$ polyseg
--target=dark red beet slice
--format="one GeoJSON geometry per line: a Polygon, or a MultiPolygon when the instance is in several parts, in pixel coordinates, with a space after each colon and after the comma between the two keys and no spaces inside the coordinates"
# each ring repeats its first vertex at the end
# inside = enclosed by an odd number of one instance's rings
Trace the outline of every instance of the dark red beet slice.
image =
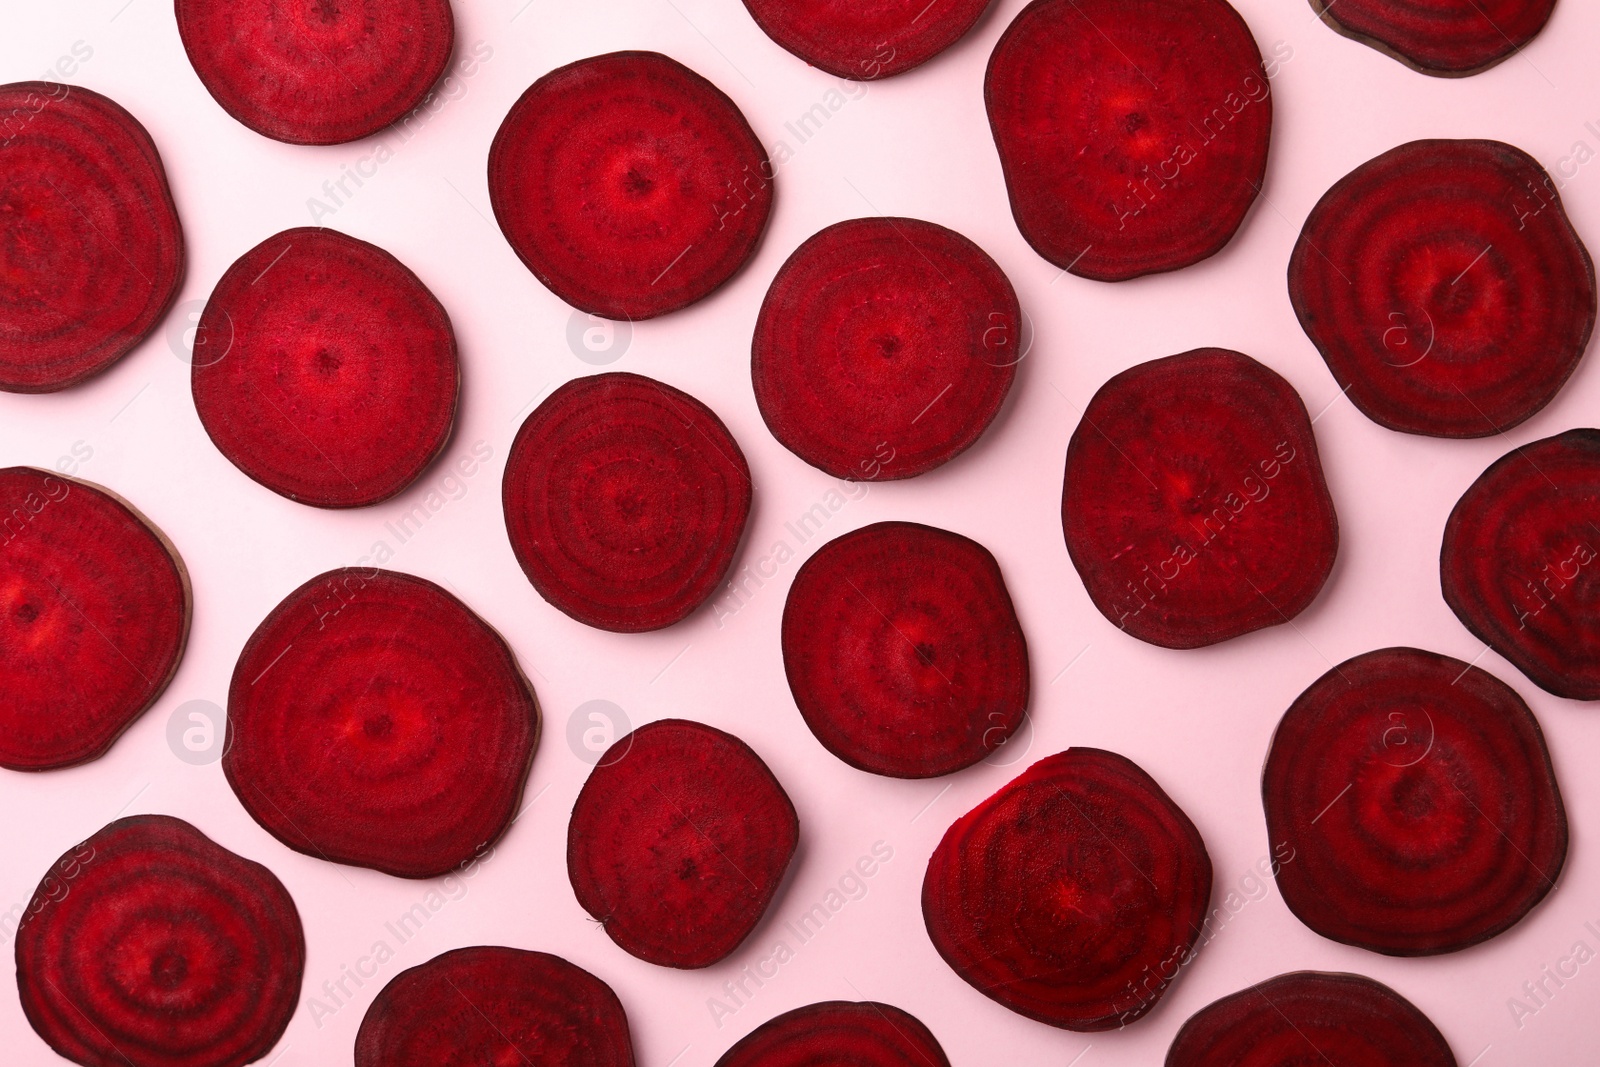
{"type": "Polygon", "coordinates": [[[743,0],[759,27],[780,46],[813,66],[838,77],[864,81],[895,75],[919,66],[956,43],[971,29],[990,4],[990,0],[961,0],[931,6],[926,0],[873,0],[867,3],[850,3],[845,0],[743,0]]]}
{"type": "Polygon", "coordinates": [[[761,758],[738,738],[698,722],[670,719],[651,723],[618,740],[599,761],[577,798],[569,825],[567,860],[569,877],[580,905],[602,924],[613,941],[630,954],[651,963],[678,968],[705,968],[732,953],[760,921],[781,883],[798,843],[798,818],[786,793],[761,758]]]}
{"type": "Polygon", "coordinates": [[[909,478],[939,466],[972,445],[994,419],[1011,387],[1019,358],[1021,312],[1011,284],[991,258],[965,237],[935,224],[907,218],[864,218],[828,226],[801,245],[778,272],[763,302],[752,343],[752,370],[757,401],[767,426],[781,443],[807,462],[839,478],[860,480],[909,478]]]}
{"type": "Polygon", "coordinates": [[[1553,182],[1537,162],[1516,148],[1497,141],[1434,139],[1403,144],[1358,167],[1331,188],[1311,212],[1295,247],[1288,272],[1290,297],[1302,326],[1353,403],[1372,420],[1397,431],[1455,438],[1488,436],[1518,424],[1545,406],[1570,376],[1586,348],[1596,318],[1596,284],[1592,260],[1568,221],[1553,182]]]}
{"type": "Polygon", "coordinates": [[[1441,77],[1458,77],[1476,74],[1505,60],[1533,39],[1543,28],[1555,8],[1555,0],[1432,0],[1426,4],[1394,0],[1311,0],[1311,6],[1333,30],[1378,50],[1423,73],[1441,77]]]}
{"type": "Polygon", "coordinates": [[[684,619],[713,594],[732,563],[749,513],[753,489],[746,460],[721,420],[699,401],[658,381],[634,374],[610,373],[576,379],[557,389],[525,421],[514,441],[503,479],[502,496],[509,537],[519,563],[538,592],[555,607],[586,624],[618,633],[660,629],[684,619]]]}
{"type": "Polygon", "coordinates": [[[1188,957],[1204,923],[1212,884],[1212,864],[1196,828],[1153,779],[1125,757],[1097,749],[1073,748],[1041,760],[951,826],[930,860],[922,891],[923,917],[935,948],[962,979],[1011,1010],[1050,1025],[1078,1031],[1102,1031],[1126,1025],[1149,1012],[1188,957]]]}
{"type": "Polygon", "coordinates": [[[162,815],[141,815],[114,821],[56,861],[35,892],[16,936],[17,978],[22,1007],[34,1030],[62,1057],[92,1067],[237,1067],[265,1056],[282,1036],[295,1010],[305,963],[305,944],[299,915],[285,887],[269,870],[218,845],[185,821],[162,815]]]}
{"type": "Polygon", "coordinates": [[[709,81],[670,58],[653,52],[615,52],[563,66],[536,81],[512,107],[491,145],[488,174],[490,201],[502,231],[522,261],[546,287],[575,308],[614,319],[644,319],[676,310],[703,298],[730,278],[753,252],[770,213],[774,167],[738,107],[709,81]]]}
{"type": "Polygon", "coordinates": [[[182,231],[159,154],[146,129],[117,103],[89,90],[55,83],[21,82],[0,86],[0,143],[5,149],[5,168],[0,174],[0,390],[23,393],[51,392],[71,386],[108,368],[146,337],[169,308],[185,270],[182,231]]]}
{"type": "Polygon", "coordinates": [[[329,571],[293,591],[257,628],[242,652],[231,681],[224,772],[246,811],[285,845],[309,855],[418,879],[448,873],[501,835],[514,817],[540,731],[539,709],[509,647],[486,623],[444,589],[414,576],[372,568],[329,571]]]}
{"type": "Polygon", "coordinates": [[[899,1008],[883,1003],[831,1001],[811,1004],[779,1015],[758,1027],[728,1050],[716,1063],[715,1067],[815,1067],[822,1064],[847,1064],[851,1067],[949,1067],[949,1062],[935,1037],[920,1020],[899,1008]]]}
{"type": "Polygon", "coordinates": [[[1292,619],[1315,599],[1332,567],[1338,544],[1338,527],[1306,409],[1291,385],[1273,371],[1245,355],[1222,349],[1202,349],[1141,364],[1110,379],[1091,400],[1068,447],[1062,508],[1066,545],[1093,603],[1109,620],[1139,639],[1168,648],[1194,648],[1219,642],[1292,619]]]}
{"type": "Polygon", "coordinates": [[[1225,0],[1034,0],[1009,26],[991,56],[985,83],[985,101],[1017,225],[1027,241],[1047,260],[1081,277],[1113,282],[1188,266],[1217,253],[1236,232],[1264,180],[1272,113],[1271,96],[1258,47],[1245,22],[1225,0]]]}

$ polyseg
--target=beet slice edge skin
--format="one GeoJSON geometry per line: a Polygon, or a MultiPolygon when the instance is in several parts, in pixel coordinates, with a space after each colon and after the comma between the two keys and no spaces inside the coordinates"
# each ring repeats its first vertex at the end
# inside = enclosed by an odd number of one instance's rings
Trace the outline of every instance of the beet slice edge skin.
{"type": "Polygon", "coordinates": [[[765,1022],[735,1044],[716,1061],[715,1067],[806,1067],[835,1061],[857,1067],[949,1067],[949,1062],[937,1039],[919,1019],[902,1009],[885,1003],[831,1001],[810,1004],[784,1013],[765,1022]]]}
{"type": "Polygon", "coordinates": [[[1555,0],[1457,0],[1452,12],[1437,11],[1407,26],[1405,5],[1379,0],[1309,0],[1312,8],[1323,22],[1339,34],[1370,47],[1423,74],[1444,78],[1468,77],[1490,69],[1519,52],[1544,28],[1555,8],[1555,0]],[[1455,22],[1443,28],[1458,31],[1454,35],[1430,32],[1429,22],[1442,23],[1441,14],[1454,16],[1455,22]],[[1478,23],[1479,37],[1473,39],[1470,26],[1461,26],[1462,19],[1478,23]]]}
{"type": "Polygon", "coordinates": [[[744,0],[745,6],[762,31],[784,49],[814,67],[841,78],[865,82],[906,72],[934,58],[964,37],[989,7],[992,0],[966,0],[942,5],[930,12],[922,0],[880,0],[866,4],[844,4],[834,0],[744,0]]]}

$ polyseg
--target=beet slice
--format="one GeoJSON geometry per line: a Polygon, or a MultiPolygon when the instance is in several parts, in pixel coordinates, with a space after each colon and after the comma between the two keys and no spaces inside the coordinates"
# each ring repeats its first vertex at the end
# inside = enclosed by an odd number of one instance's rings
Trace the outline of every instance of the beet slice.
{"type": "Polygon", "coordinates": [[[1582,357],[1596,320],[1596,284],[1592,260],[1568,221],[1552,180],[1536,161],[1518,149],[1498,141],[1432,139],[1403,144],[1362,165],[1336,183],[1311,211],[1292,255],[1288,274],[1290,299],[1304,329],[1353,403],[1374,422],[1399,431],[1454,439],[1497,434],[1538,412],[1555,396],[1582,357]]]}
{"type": "Polygon", "coordinates": [[[832,1001],[815,1003],[786,1012],[766,1022],[735,1044],[716,1062],[715,1067],[816,1067],[820,1064],[848,1064],[852,1067],[949,1067],[949,1061],[935,1037],[920,1020],[901,1009],[884,1003],[832,1001]]]}
{"type": "Polygon", "coordinates": [[[1332,568],[1338,545],[1338,525],[1305,406],[1289,382],[1250,357],[1224,349],[1201,349],[1140,364],[1108,380],[1090,402],[1068,445],[1061,516],[1068,550],[1094,605],[1122,630],[1153,645],[1181,649],[1209,645],[1292,619],[1314,600],[1332,568]]]}
{"type": "Polygon", "coordinates": [[[65,389],[107,369],[141,342],[163,317],[177,293],[185,265],[183,236],[160,156],[146,129],[120,105],[90,90],[37,80],[0,86],[0,139],[7,161],[0,182],[0,391],[40,394],[65,389]]]}
{"type": "Polygon", "coordinates": [[[1555,0],[1434,0],[1428,3],[1409,3],[1396,0],[1311,0],[1311,6],[1326,24],[1339,33],[1374,48],[1420,72],[1439,77],[1470,76],[1494,66],[1516,53],[1543,29],[1555,8],[1555,0]]]}
{"type": "Polygon", "coordinates": [[[1023,236],[1043,258],[1080,277],[1114,282],[1189,266],[1218,252],[1238,229],[1264,181],[1272,114],[1271,96],[1259,49],[1245,22],[1225,0],[1035,0],[1018,15],[995,46],[985,78],[985,101],[1015,219],[1023,236]]]}
{"type": "Polygon", "coordinates": [[[229,690],[227,749],[221,761],[229,783],[250,815],[289,848],[331,861],[369,867],[401,877],[426,878],[448,873],[501,835],[514,817],[539,736],[540,710],[512,652],[500,636],[460,601],[429,581],[376,567],[328,571],[293,591],[257,628],[241,653],[229,690]]]}
{"type": "Polygon", "coordinates": [[[624,373],[607,373],[573,380],[554,391],[525,421],[514,440],[504,475],[502,497],[509,538],[520,565],[540,595],[563,612],[587,625],[618,632],[639,632],[662,628],[684,619],[715,592],[732,563],[749,514],[753,488],[746,459],[719,417],[691,396],[647,377],[624,373]]]}
{"type": "Polygon", "coordinates": [[[141,815],[116,820],[58,859],[37,888],[16,934],[17,981],[23,1011],[36,1033],[62,1057],[89,1067],[236,1067],[264,1057],[281,1038],[294,1013],[304,971],[305,945],[300,918],[289,893],[271,871],[220,846],[185,821],[165,815],[141,815]]]}
{"type": "Polygon", "coordinates": [[[872,0],[868,3],[850,3],[845,0],[743,0],[758,26],[775,42],[810,65],[841,78],[864,81],[897,75],[923,64],[964,37],[990,5],[991,0],[961,0],[931,6],[926,0],[872,0]]]}
{"type": "Polygon", "coordinates": [[[492,142],[488,168],[489,193],[495,217],[512,248],[542,284],[573,307],[608,318],[635,320],[657,316],[697,302],[728,280],[753,252],[770,215],[774,168],[738,106],[710,82],[678,62],[658,53],[634,51],[595,56],[557,69],[537,80],[514,104],[492,142]]]}
{"type": "Polygon", "coordinates": [[[1039,761],[952,825],[931,857],[922,889],[922,913],[933,945],[955,972],[979,991],[1021,1015],[1068,1030],[1097,1031],[1119,1028],[1141,1017],[1154,1006],[1189,955],[1205,921],[1212,883],[1212,864],[1197,829],[1154,780],[1128,758],[1095,748],[1072,748],[1039,761]]]}
{"type": "Polygon", "coordinates": [[[764,421],[777,439],[800,458],[838,478],[861,480],[909,478],[940,466],[973,444],[992,422],[1011,388],[1019,355],[1021,313],[1014,290],[999,266],[973,242],[942,226],[907,218],[863,218],[828,226],[801,245],[778,272],[761,306],[752,346],[753,385],[764,421]]]}
{"type": "Polygon", "coordinates": [[[799,828],[796,812],[785,791],[759,756],[738,738],[701,723],[670,718],[649,724],[616,741],[595,766],[577,799],[569,825],[567,859],[569,877],[579,903],[623,950],[650,963],[685,969],[707,967],[731,954],[757,925],[773,899],[796,850],[799,828]]]}

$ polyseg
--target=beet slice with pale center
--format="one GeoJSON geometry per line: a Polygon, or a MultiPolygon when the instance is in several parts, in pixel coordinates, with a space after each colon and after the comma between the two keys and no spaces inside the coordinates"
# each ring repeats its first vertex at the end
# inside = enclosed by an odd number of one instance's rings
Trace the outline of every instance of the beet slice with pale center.
{"type": "Polygon", "coordinates": [[[779,887],[798,844],[799,820],[788,796],[762,759],[740,739],[702,723],[670,718],[648,724],[617,740],[598,762],[578,796],[569,825],[567,859],[569,877],[579,903],[623,950],[649,963],[678,968],[704,968],[732,954],[761,920],[779,887]]]}
{"type": "Polygon", "coordinates": [[[1596,280],[1591,258],[1568,220],[1553,181],[1537,162],[1518,149],[1498,141],[1432,139],[1405,143],[1363,164],[1335,184],[1312,209],[1292,255],[1288,273],[1289,295],[1300,323],[1353,403],[1374,422],[1398,431],[1452,438],[1480,437],[1502,432],[1543,409],[1568,379],[1586,349],[1596,318],[1596,280]]]}
{"type": "Polygon", "coordinates": [[[1512,56],[1542,30],[1553,12],[1556,0],[1310,0],[1312,7],[1328,26],[1345,36],[1372,47],[1425,74],[1441,77],[1460,77],[1476,74],[1512,56]]]}
{"type": "Polygon", "coordinates": [[[946,0],[942,3],[930,3],[926,0],[870,0],[864,3],[847,0],[743,0],[758,26],[775,42],[810,65],[838,77],[864,81],[900,74],[924,63],[961,40],[989,7],[991,0],[946,0]]]}
{"type": "Polygon", "coordinates": [[[451,594],[424,579],[375,567],[328,571],[295,590],[258,626],[240,655],[229,690],[227,749],[221,761],[229,783],[250,815],[289,848],[326,860],[372,868],[404,878],[441,876],[471,859],[504,832],[514,818],[539,735],[541,715],[512,651],[495,631],[451,594]]]}
{"type": "Polygon", "coordinates": [[[1212,883],[1212,864],[1196,827],[1148,774],[1122,755],[1090,748],[1073,748],[1041,760],[951,826],[930,859],[922,890],[923,916],[934,947],[958,975],[986,995],[1019,1014],[1060,1028],[1092,1032],[1122,1027],[1149,1012],[1189,956],[1205,921],[1212,883]]]}
{"type": "Polygon", "coordinates": [[[851,1067],[949,1067],[949,1062],[937,1039],[920,1020],[901,1009],[884,1003],[833,1001],[810,1004],[779,1015],[760,1026],[736,1043],[716,1061],[715,1067],[816,1067],[823,1064],[847,1064],[851,1067]]]}

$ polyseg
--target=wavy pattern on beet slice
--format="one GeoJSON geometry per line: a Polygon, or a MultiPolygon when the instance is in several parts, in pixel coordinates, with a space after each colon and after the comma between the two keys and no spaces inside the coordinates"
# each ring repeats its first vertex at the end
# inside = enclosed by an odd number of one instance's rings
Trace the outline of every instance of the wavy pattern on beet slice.
{"type": "Polygon", "coordinates": [[[1117,1028],[1140,1018],[1154,1006],[1189,955],[1204,923],[1212,885],[1212,864],[1196,827],[1148,774],[1122,755],[1089,748],[1073,748],[1041,760],[951,826],[930,859],[922,891],[923,916],[934,947],[957,974],[987,996],[1021,1015],[1061,1028],[1090,1032],[1117,1028]]]}
{"type": "Polygon", "coordinates": [[[743,0],[758,26],[775,42],[810,65],[838,77],[863,81],[892,76],[919,66],[960,41],[989,7],[990,0],[958,0],[930,6],[926,0],[873,0],[867,3],[851,3],[846,0],[743,0]]]}
{"type": "Polygon", "coordinates": [[[1312,7],[1326,24],[1341,34],[1371,47],[1422,73],[1440,77],[1466,77],[1495,66],[1520,50],[1542,30],[1554,10],[1556,0],[1435,0],[1426,4],[1396,0],[1310,0],[1312,7]]]}
{"type": "Polygon", "coordinates": [[[936,1038],[920,1020],[901,1009],[884,1003],[832,1001],[811,1004],[779,1015],[758,1027],[721,1056],[714,1067],[815,1067],[820,1064],[847,1064],[851,1067],[949,1067],[949,1062],[936,1038]]]}
{"type": "Polygon", "coordinates": [[[330,571],[300,586],[272,611],[251,636],[236,665],[229,692],[227,748],[222,762],[229,784],[250,815],[288,847],[308,855],[417,879],[442,875],[469,861],[504,832],[514,817],[539,736],[540,714],[533,694],[505,640],[455,597],[427,580],[374,567],[330,571]]]}
{"type": "Polygon", "coordinates": [[[113,821],[56,861],[35,892],[16,934],[17,981],[23,1010],[35,1031],[62,1057],[92,1067],[237,1067],[264,1057],[281,1038],[295,1010],[305,963],[305,944],[298,912],[283,884],[266,868],[218,845],[187,822],[165,815],[141,815],[113,821]]]}
{"type": "Polygon", "coordinates": [[[1393,430],[1451,438],[1481,437],[1501,432],[1543,409],[1568,379],[1586,349],[1596,318],[1596,281],[1591,258],[1567,219],[1553,181],[1537,162],[1518,149],[1498,141],[1437,139],[1409,142],[1368,161],[1337,182],[1312,209],[1293,252],[1288,273],[1289,295],[1302,326],[1353,403],[1372,420],[1393,430]]]}

